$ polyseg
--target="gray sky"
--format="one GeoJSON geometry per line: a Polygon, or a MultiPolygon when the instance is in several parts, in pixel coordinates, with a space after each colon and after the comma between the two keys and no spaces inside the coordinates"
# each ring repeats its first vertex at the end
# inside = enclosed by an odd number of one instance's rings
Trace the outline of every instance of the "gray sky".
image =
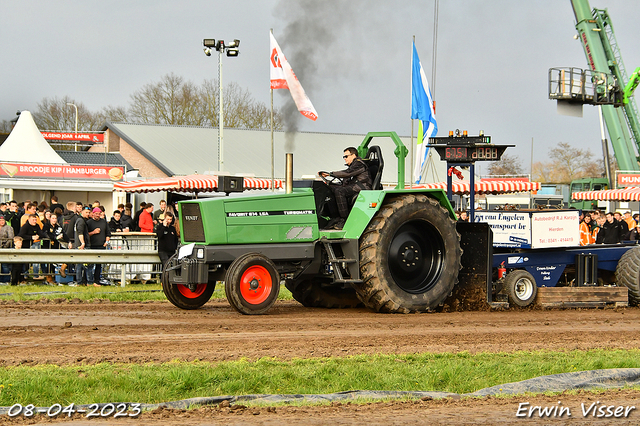
{"type": "MultiPolygon", "coordinates": [[[[104,0],[0,1],[0,38],[3,42],[0,101],[0,120],[14,119],[16,110],[34,110],[43,97],[72,97],[95,112],[108,105],[127,107],[131,93],[171,72],[197,83],[217,76],[218,56],[206,57],[202,50],[202,38],[241,39],[239,58],[223,58],[223,82],[234,81],[251,92],[256,99],[269,104],[269,29],[273,27],[274,34],[320,116],[315,123],[300,115],[299,130],[339,133],[361,133],[392,130],[402,135],[410,135],[411,41],[415,34],[418,52],[437,104],[436,113],[440,137],[457,128],[476,134],[481,128],[499,144],[516,144],[506,152],[519,156],[528,170],[533,137],[535,161],[545,161],[548,150],[560,142],[590,149],[599,159],[601,154],[598,118],[596,107],[585,106],[583,119],[557,115],[555,102],[547,99],[548,68],[569,66],[588,67],[580,42],[574,39],[574,17],[569,0],[518,1],[514,0],[441,0],[439,12],[436,81],[432,82],[433,0],[374,1],[370,0],[236,0],[232,1],[204,0],[104,0]]],[[[640,64],[640,40],[637,36],[638,2],[633,0],[590,0],[591,7],[608,8],[628,73],[640,64]]],[[[274,94],[276,106],[282,106],[290,94],[282,89],[274,94]]]]}

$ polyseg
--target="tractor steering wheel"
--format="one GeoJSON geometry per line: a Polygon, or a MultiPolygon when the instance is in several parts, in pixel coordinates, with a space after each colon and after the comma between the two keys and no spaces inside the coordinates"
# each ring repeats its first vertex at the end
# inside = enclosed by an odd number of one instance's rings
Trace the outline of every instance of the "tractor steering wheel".
{"type": "Polygon", "coordinates": [[[323,171],[319,171],[318,174],[325,184],[330,185],[342,185],[342,179],[337,177],[331,176],[329,174],[330,172],[323,171]],[[324,176],[323,173],[325,173],[329,176],[324,176]]]}

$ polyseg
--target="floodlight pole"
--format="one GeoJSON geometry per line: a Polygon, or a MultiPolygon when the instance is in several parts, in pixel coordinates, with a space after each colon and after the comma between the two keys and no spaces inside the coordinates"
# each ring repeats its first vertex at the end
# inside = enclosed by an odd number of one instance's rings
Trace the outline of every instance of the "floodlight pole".
{"type": "Polygon", "coordinates": [[[223,54],[226,50],[227,56],[238,56],[239,52],[238,47],[241,40],[235,39],[227,45],[224,40],[205,39],[203,41],[205,55],[211,56],[211,49],[214,48],[219,52],[219,67],[218,71],[219,89],[219,115],[218,138],[218,171],[222,171],[224,168],[223,133],[224,131],[223,102],[222,61],[223,54]]]}
{"type": "Polygon", "coordinates": [[[224,50],[224,41],[219,41],[221,46],[219,49],[219,76],[218,74],[219,82],[219,117],[218,140],[219,161],[218,168],[219,171],[223,171],[224,167],[223,140],[224,123],[223,114],[223,94],[222,71],[222,58],[224,50]]]}

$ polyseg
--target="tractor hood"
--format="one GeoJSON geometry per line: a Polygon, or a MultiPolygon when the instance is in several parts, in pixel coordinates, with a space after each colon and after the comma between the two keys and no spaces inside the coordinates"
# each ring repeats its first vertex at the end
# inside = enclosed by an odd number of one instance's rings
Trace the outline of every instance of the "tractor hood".
{"type": "Polygon", "coordinates": [[[286,194],[282,193],[254,196],[231,197],[184,201],[179,203],[182,243],[229,244],[275,243],[312,241],[318,238],[319,234],[313,191],[308,191],[286,194]]]}

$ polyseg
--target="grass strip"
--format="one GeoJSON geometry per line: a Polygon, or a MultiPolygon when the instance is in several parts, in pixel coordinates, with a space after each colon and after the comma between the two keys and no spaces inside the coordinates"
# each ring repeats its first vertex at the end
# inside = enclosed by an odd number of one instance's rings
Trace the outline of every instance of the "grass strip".
{"type": "Polygon", "coordinates": [[[85,404],[107,402],[127,402],[155,403],[195,397],[252,394],[320,394],[351,390],[442,391],[460,393],[468,393],[487,387],[551,374],[598,369],[640,367],[640,350],[598,350],[587,351],[492,353],[471,354],[465,353],[386,355],[362,355],[339,358],[294,359],[289,361],[267,358],[216,363],[194,362],[173,362],[162,364],[102,364],[82,366],[58,366],[50,365],[7,367],[0,369],[0,406],[10,406],[15,403],[49,406],[55,403],[66,404],[85,404]]]}
{"type": "Polygon", "coordinates": [[[125,287],[115,286],[103,286],[99,287],[89,286],[72,287],[68,286],[29,285],[13,286],[4,286],[0,287],[0,300],[17,301],[39,300],[44,298],[53,300],[58,299],[77,299],[88,301],[99,299],[114,301],[135,301],[158,300],[167,300],[162,292],[160,284],[133,284],[125,287]]]}
{"type": "MultiPolygon", "coordinates": [[[[0,286],[0,300],[17,301],[40,300],[44,298],[53,300],[62,298],[67,300],[78,299],[85,301],[90,301],[98,299],[116,302],[135,301],[167,301],[160,284],[132,284],[125,287],[115,286],[104,286],[100,287],[88,286],[71,287],[67,286],[30,285],[12,286],[0,286]]],[[[224,285],[218,283],[211,299],[226,299],[224,285]]],[[[292,294],[282,285],[278,299],[292,300],[292,294]]]]}

